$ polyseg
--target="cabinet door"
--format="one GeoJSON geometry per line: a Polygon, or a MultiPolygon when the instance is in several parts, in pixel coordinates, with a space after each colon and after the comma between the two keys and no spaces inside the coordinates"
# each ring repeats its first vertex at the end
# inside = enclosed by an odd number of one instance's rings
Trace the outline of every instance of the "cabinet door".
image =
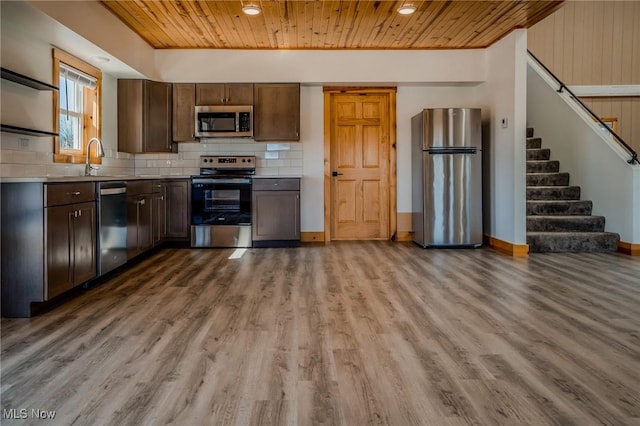
{"type": "Polygon", "coordinates": [[[253,214],[254,212],[252,231],[254,240],[299,240],[300,236],[300,224],[299,191],[253,191],[253,214]]]}
{"type": "Polygon", "coordinates": [[[190,182],[185,180],[183,181],[172,181],[167,183],[167,237],[173,239],[179,239],[188,240],[190,236],[190,182]]]}
{"type": "Polygon", "coordinates": [[[171,84],[167,83],[151,81],[146,81],[146,86],[145,101],[146,105],[145,124],[146,133],[144,137],[144,152],[171,152],[171,125],[172,121],[171,116],[171,84]]]}
{"type": "Polygon", "coordinates": [[[118,79],[118,109],[117,113],[118,119],[118,151],[123,152],[135,153],[142,151],[143,129],[143,84],[144,80],[134,79],[118,79]]]}
{"type": "Polygon", "coordinates": [[[254,140],[259,141],[300,141],[300,85],[296,83],[289,84],[254,84],[254,140]]]}
{"type": "Polygon", "coordinates": [[[198,83],[196,86],[196,105],[202,106],[215,105],[253,105],[254,85],[250,83],[230,83],[226,84],[218,83],[198,83]]]}
{"type": "Polygon", "coordinates": [[[195,127],[195,84],[191,83],[173,83],[172,108],[172,133],[174,142],[195,141],[194,131],[195,127]]]}
{"type": "Polygon", "coordinates": [[[141,197],[137,196],[127,197],[127,258],[129,260],[139,254],[138,243],[138,224],[139,204],[141,197]]]}
{"type": "Polygon", "coordinates": [[[73,218],[74,209],[70,206],[66,205],[46,208],[46,232],[47,236],[46,245],[47,273],[47,285],[45,299],[46,301],[72,288],[73,284],[72,262],[73,218]]]}
{"type": "Polygon", "coordinates": [[[152,206],[153,202],[151,194],[147,194],[127,198],[127,257],[130,259],[151,248],[153,244],[152,219],[152,206]]]}
{"type": "Polygon", "coordinates": [[[153,233],[152,229],[153,223],[152,215],[153,211],[153,200],[152,195],[148,194],[143,196],[142,195],[138,208],[139,212],[138,217],[139,220],[138,225],[138,245],[140,252],[148,251],[153,245],[153,233]]]}
{"type": "Polygon", "coordinates": [[[225,104],[232,105],[253,105],[254,95],[254,84],[239,83],[241,84],[226,84],[225,89],[226,93],[225,104]]]}
{"type": "Polygon", "coordinates": [[[95,277],[96,275],[96,204],[92,202],[88,203],[76,204],[72,206],[77,213],[73,217],[73,286],[81,284],[95,277]]]}
{"type": "Polygon", "coordinates": [[[166,237],[167,230],[166,221],[166,183],[160,184],[160,192],[154,193],[153,196],[153,212],[152,216],[153,220],[153,245],[155,246],[161,243],[166,237]]]}
{"type": "MultiPolygon", "coordinates": [[[[197,83],[196,86],[196,105],[202,106],[215,105],[223,105],[226,97],[225,84],[209,83],[197,83]]],[[[194,119],[194,126],[195,124],[195,117],[194,119]]]]}

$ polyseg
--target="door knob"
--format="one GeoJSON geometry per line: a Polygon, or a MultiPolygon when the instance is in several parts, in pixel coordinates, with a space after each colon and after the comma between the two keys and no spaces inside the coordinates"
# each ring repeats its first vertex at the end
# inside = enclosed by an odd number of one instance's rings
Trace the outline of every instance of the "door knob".
{"type": "Polygon", "coordinates": [[[332,174],[333,177],[337,177],[338,176],[343,175],[343,173],[340,173],[336,171],[333,171],[332,174]]]}

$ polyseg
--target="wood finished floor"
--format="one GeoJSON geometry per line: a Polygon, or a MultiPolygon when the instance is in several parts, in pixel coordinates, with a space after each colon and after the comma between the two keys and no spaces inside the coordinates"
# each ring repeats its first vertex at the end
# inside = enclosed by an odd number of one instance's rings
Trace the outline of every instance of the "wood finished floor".
{"type": "MultiPolygon", "coordinates": [[[[1,319],[1,409],[56,410],[55,425],[369,425],[640,425],[640,259],[616,254],[533,254],[527,259],[512,258],[487,250],[424,250],[412,244],[381,242],[346,242],[289,249],[249,249],[241,259],[230,260],[231,249],[166,249],[48,313],[31,319],[1,319]]],[[[41,419],[9,420],[4,417],[2,424],[46,424],[41,419]]]]}

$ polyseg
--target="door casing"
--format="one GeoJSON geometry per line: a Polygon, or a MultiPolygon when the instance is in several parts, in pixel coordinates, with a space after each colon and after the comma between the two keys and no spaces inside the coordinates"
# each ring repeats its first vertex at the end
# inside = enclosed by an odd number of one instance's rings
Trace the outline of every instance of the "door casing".
{"type": "Polygon", "coordinates": [[[396,128],[396,87],[323,87],[324,97],[324,242],[332,241],[331,232],[331,215],[332,209],[331,200],[331,98],[333,94],[376,95],[387,95],[389,100],[388,116],[389,122],[389,134],[387,139],[389,144],[389,234],[392,241],[396,241],[397,231],[397,177],[396,128]]]}

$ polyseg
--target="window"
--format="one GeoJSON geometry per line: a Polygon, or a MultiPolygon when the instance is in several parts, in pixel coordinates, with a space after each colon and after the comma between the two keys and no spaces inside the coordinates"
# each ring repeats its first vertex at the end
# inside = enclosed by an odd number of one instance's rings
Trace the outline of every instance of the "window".
{"type": "MultiPolygon", "coordinates": [[[[93,137],[100,138],[101,134],[100,94],[101,88],[101,72],[92,66],[58,49],[53,49],[53,77],[54,85],[58,86],[59,90],[54,96],[54,131],[59,134],[54,143],[54,162],[85,163],[87,143],[93,137]]],[[[91,163],[101,163],[101,159],[97,156],[97,152],[90,152],[91,163]]]]}

